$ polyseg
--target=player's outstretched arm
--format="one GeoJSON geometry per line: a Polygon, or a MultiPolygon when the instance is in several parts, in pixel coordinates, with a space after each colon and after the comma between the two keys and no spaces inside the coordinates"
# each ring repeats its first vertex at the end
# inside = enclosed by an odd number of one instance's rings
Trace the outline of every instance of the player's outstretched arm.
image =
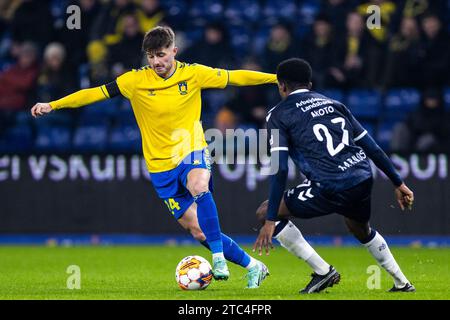
{"type": "Polygon", "coordinates": [[[382,170],[385,175],[389,178],[396,187],[395,192],[397,200],[401,209],[404,210],[405,207],[407,207],[411,210],[414,199],[413,193],[404,183],[398,173],[395,169],[390,159],[385,153],[377,144],[370,135],[366,133],[361,139],[356,142],[359,146],[363,148],[368,157],[372,159],[376,166],[382,170]]]}
{"type": "Polygon", "coordinates": [[[101,86],[92,88],[80,90],[74,93],[64,97],[58,100],[47,103],[37,103],[32,107],[31,111],[32,117],[37,117],[42,116],[49,113],[54,110],[58,109],[67,108],[75,108],[83,106],[100,101],[110,98],[108,92],[104,86],[101,86]]]}
{"type": "Polygon", "coordinates": [[[228,71],[229,75],[229,79],[228,84],[235,86],[246,86],[266,84],[272,84],[277,83],[277,79],[275,74],[266,73],[262,72],[247,70],[232,70],[228,71]]]}

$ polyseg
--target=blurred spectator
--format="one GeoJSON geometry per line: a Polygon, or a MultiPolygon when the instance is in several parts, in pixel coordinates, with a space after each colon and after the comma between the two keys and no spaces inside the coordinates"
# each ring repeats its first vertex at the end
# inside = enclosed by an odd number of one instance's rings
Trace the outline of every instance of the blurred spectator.
{"type": "Polygon", "coordinates": [[[143,35],[139,28],[138,20],[134,14],[128,14],[123,19],[124,30],[120,41],[116,44],[108,48],[109,62],[109,67],[111,71],[111,77],[115,78],[121,74],[133,68],[140,68],[142,59],[141,50],[143,35]]]}
{"type": "MultiPolygon", "coordinates": [[[[193,21],[182,21],[183,29],[176,32],[179,60],[229,69],[244,68],[274,73],[280,61],[292,57],[301,57],[309,60],[314,70],[313,89],[339,88],[345,101],[345,91],[361,86],[376,89],[417,86],[421,88],[450,86],[450,42],[448,16],[450,2],[429,0],[323,0],[305,1],[289,0],[310,13],[309,17],[316,17],[311,32],[300,20],[302,43],[296,39],[290,25],[283,23],[272,26],[268,37],[263,37],[267,29],[266,20],[241,21],[242,25],[232,26],[227,21],[222,23],[210,22],[204,29],[201,41],[185,48],[201,35],[193,21]],[[229,27],[247,32],[256,31],[255,38],[249,37],[246,50],[237,51],[227,34],[229,27]],[[366,11],[370,5],[380,6],[381,28],[369,28],[365,20],[374,13],[366,11]],[[249,48],[257,48],[260,66],[246,55],[249,48]]],[[[78,89],[107,83],[127,70],[139,67],[145,61],[140,53],[142,35],[154,26],[165,24],[165,14],[179,18],[177,10],[188,11],[195,1],[183,1],[183,5],[170,6],[169,1],[153,0],[0,0],[0,129],[14,123],[16,111],[37,100],[52,100],[78,89]],[[70,4],[77,4],[81,9],[81,29],[71,30],[66,29],[64,8],[70,4]],[[40,72],[36,59],[43,55],[43,65],[40,72]],[[31,41],[37,45],[35,49],[30,43],[22,44],[31,41]]],[[[279,102],[278,88],[272,85],[262,87],[242,87],[223,90],[207,90],[203,92],[202,122],[205,128],[215,125],[222,129],[244,127],[261,128],[267,108],[279,102]]],[[[437,150],[445,134],[439,135],[441,123],[437,124],[441,107],[433,109],[433,98],[425,99],[422,108],[409,117],[407,124],[414,128],[404,149],[421,150],[437,150]],[[429,129],[437,130],[430,135],[422,134],[429,129]]],[[[268,0],[258,0],[259,8],[263,8],[268,0]]],[[[226,8],[231,1],[219,0],[226,8]]],[[[438,95],[428,90],[426,96],[438,95]]],[[[215,1],[205,1],[213,6],[215,1]]]]}
{"type": "Polygon", "coordinates": [[[449,81],[450,63],[450,38],[447,32],[442,27],[442,23],[436,14],[427,14],[422,20],[423,38],[420,45],[420,58],[417,62],[421,69],[421,80],[423,85],[434,86],[440,86],[449,81]]]}
{"type": "Polygon", "coordinates": [[[28,42],[26,42],[21,45],[17,63],[9,68],[4,72],[0,74],[0,109],[5,110],[19,110],[25,108],[28,101],[31,97],[32,92],[35,87],[36,80],[38,73],[37,54],[37,50],[36,46],[28,42]]]}
{"type": "Polygon", "coordinates": [[[326,15],[326,16],[330,17],[330,22],[336,36],[344,36],[347,29],[346,24],[346,20],[349,14],[355,7],[355,1],[351,0],[324,0],[322,4],[321,9],[322,14],[326,15]]]}
{"type": "Polygon", "coordinates": [[[224,26],[220,23],[209,23],[205,29],[203,39],[186,49],[179,59],[181,59],[191,63],[198,63],[213,67],[232,69],[234,64],[233,58],[233,53],[229,42],[229,38],[224,26]]]}
{"type": "MultiPolygon", "coordinates": [[[[267,94],[267,87],[263,86],[250,86],[246,87],[241,87],[235,88],[235,94],[231,95],[234,97],[227,103],[227,108],[235,114],[239,122],[239,123],[256,128],[263,128],[265,124],[265,118],[267,114],[268,103],[267,94]]],[[[250,59],[243,64],[240,68],[250,70],[261,71],[262,68],[255,61],[250,59]]]]}
{"type": "Polygon", "coordinates": [[[419,47],[420,35],[417,23],[414,18],[404,17],[401,23],[400,33],[394,36],[390,42],[385,72],[385,87],[398,87],[403,86],[405,87],[418,86],[421,80],[420,70],[417,62],[419,58],[419,47]]]}
{"type": "Polygon", "coordinates": [[[405,17],[411,17],[421,19],[423,15],[430,11],[434,12],[438,12],[445,13],[447,7],[445,1],[427,0],[403,0],[403,7],[401,11],[404,18],[405,17]]]}
{"type": "Polygon", "coordinates": [[[125,15],[136,12],[137,8],[132,0],[114,0],[104,4],[92,27],[91,38],[93,40],[102,40],[107,45],[111,45],[117,43],[120,39],[123,29],[123,24],[122,20],[125,15]]]}
{"type": "Polygon", "coordinates": [[[279,63],[284,60],[293,57],[298,56],[299,50],[297,43],[292,34],[291,30],[289,26],[284,24],[278,24],[273,26],[262,57],[264,71],[274,73],[279,63]]]}
{"type": "Polygon", "coordinates": [[[39,101],[50,101],[58,99],[72,92],[77,88],[73,73],[69,71],[66,62],[66,52],[61,43],[50,43],[46,48],[44,52],[44,59],[42,69],[38,78],[38,88],[37,92],[39,101]]]}
{"type": "Polygon", "coordinates": [[[231,110],[226,107],[225,107],[220,110],[219,111],[216,116],[214,125],[216,129],[219,129],[222,133],[226,133],[226,129],[235,129],[237,126],[238,121],[237,120],[236,116],[231,110]]]}
{"type": "Polygon", "coordinates": [[[15,12],[10,27],[13,41],[21,43],[25,41],[31,41],[37,45],[41,50],[48,43],[49,43],[54,35],[53,31],[53,19],[50,10],[50,0],[23,0],[22,2],[15,12]]]}
{"type": "Polygon", "coordinates": [[[96,41],[89,44],[87,50],[87,54],[89,62],[89,86],[96,86],[104,84],[111,80],[107,60],[108,53],[107,48],[101,41],[96,41]]]}
{"type": "Polygon", "coordinates": [[[64,23],[58,34],[58,42],[62,43],[69,54],[66,55],[66,59],[67,65],[72,72],[76,72],[80,65],[87,62],[86,48],[90,40],[90,33],[100,11],[101,6],[98,0],[79,0],[74,3],[80,7],[82,19],[81,20],[81,29],[69,30],[64,23]]]}
{"type": "Polygon", "coordinates": [[[385,66],[385,54],[387,47],[389,36],[389,28],[391,24],[391,21],[396,12],[397,8],[396,4],[392,1],[378,0],[371,0],[369,2],[359,5],[357,9],[360,14],[366,18],[368,18],[374,13],[371,11],[367,12],[368,7],[372,5],[377,5],[380,9],[380,26],[368,28],[368,40],[366,68],[366,73],[364,77],[369,87],[380,87],[383,83],[383,68],[379,66],[385,66]]]}
{"type": "MultiPolygon", "coordinates": [[[[204,30],[203,39],[187,48],[185,51],[180,53],[179,60],[191,63],[198,63],[213,67],[228,69],[233,69],[234,65],[233,56],[227,32],[222,24],[213,22],[207,25],[204,30]]],[[[226,91],[222,90],[208,90],[202,94],[203,103],[202,112],[202,120],[205,127],[213,126],[217,114],[219,110],[223,105],[226,100],[226,91]]]]}
{"type": "Polygon", "coordinates": [[[0,2],[0,34],[4,33],[7,27],[7,26],[11,21],[17,8],[19,7],[22,1],[20,0],[4,0],[0,2]]]}
{"type": "Polygon", "coordinates": [[[137,12],[137,16],[139,23],[141,33],[144,34],[151,29],[161,23],[164,17],[164,12],[160,4],[159,0],[141,0],[140,8],[137,12]]]}
{"type": "MultiPolygon", "coordinates": [[[[108,66],[108,56],[109,58],[108,48],[114,46],[120,42],[124,34],[125,20],[131,15],[135,15],[137,11],[137,5],[131,0],[115,0],[103,5],[103,6],[93,26],[91,37],[93,40],[88,44],[87,51],[87,55],[89,63],[89,68],[90,86],[96,85],[100,85],[113,79],[108,66]]],[[[130,33],[132,23],[127,22],[128,33],[130,33]]],[[[130,53],[139,56],[139,51],[130,53]]],[[[120,73],[121,70],[115,70],[115,73],[120,73]]],[[[116,52],[121,50],[119,48],[116,52]]]]}
{"type": "Polygon", "coordinates": [[[313,25],[313,31],[311,35],[305,39],[302,45],[301,55],[300,56],[305,58],[310,64],[313,70],[313,85],[316,90],[329,86],[331,80],[330,71],[333,61],[334,51],[332,29],[329,19],[326,15],[320,14],[322,15],[318,15],[313,25]]]}
{"type": "Polygon", "coordinates": [[[367,39],[364,32],[365,26],[362,16],[356,12],[352,12],[347,15],[346,22],[346,34],[339,37],[335,43],[335,51],[334,65],[330,70],[332,81],[331,86],[347,89],[351,87],[356,87],[364,84],[362,79],[366,52],[367,48],[367,39]]]}
{"type": "Polygon", "coordinates": [[[392,151],[417,152],[440,152],[449,150],[448,137],[448,118],[445,113],[443,102],[442,92],[438,89],[432,88],[425,91],[423,95],[422,103],[419,109],[411,113],[405,122],[395,127],[391,147],[392,151]]]}
{"type": "Polygon", "coordinates": [[[370,34],[373,39],[380,43],[385,43],[389,36],[389,29],[392,18],[396,12],[398,8],[395,2],[383,0],[372,0],[358,6],[357,10],[363,17],[369,18],[373,14],[373,10],[368,12],[368,8],[373,5],[379,6],[380,10],[380,27],[368,28],[370,34]]]}

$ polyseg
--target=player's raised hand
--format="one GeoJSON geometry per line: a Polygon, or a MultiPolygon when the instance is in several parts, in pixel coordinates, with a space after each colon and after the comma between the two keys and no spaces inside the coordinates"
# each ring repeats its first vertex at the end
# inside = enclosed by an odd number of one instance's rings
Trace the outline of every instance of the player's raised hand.
{"type": "Polygon", "coordinates": [[[403,184],[396,188],[395,191],[396,197],[401,209],[404,210],[406,206],[411,211],[414,200],[414,195],[412,191],[403,183],[403,184]]]}
{"type": "Polygon", "coordinates": [[[37,117],[42,116],[51,112],[53,109],[49,103],[37,103],[32,107],[31,112],[32,116],[36,118],[37,117]]]}
{"type": "Polygon", "coordinates": [[[264,247],[267,255],[269,255],[269,251],[274,248],[272,241],[272,237],[275,229],[275,222],[273,221],[266,220],[265,224],[264,225],[260,230],[260,232],[256,241],[253,247],[253,251],[254,253],[257,249],[260,256],[261,254],[262,256],[262,251],[264,247]]]}

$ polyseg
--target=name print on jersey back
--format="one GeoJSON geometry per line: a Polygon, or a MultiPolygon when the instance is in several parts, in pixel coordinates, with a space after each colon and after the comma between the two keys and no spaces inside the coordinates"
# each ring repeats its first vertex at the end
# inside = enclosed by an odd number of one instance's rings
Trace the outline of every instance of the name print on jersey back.
{"type": "Polygon", "coordinates": [[[338,191],[350,188],[371,177],[371,169],[365,152],[355,143],[367,133],[346,107],[341,103],[314,92],[305,89],[301,89],[294,92],[269,112],[268,119],[268,126],[270,137],[274,134],[273,130],[278,129],[279,139],[271,145],[271,150],[281,149],[288,150],[291,158],[305,175],[309,179],[325,190],[330,191],[338,191]]]}

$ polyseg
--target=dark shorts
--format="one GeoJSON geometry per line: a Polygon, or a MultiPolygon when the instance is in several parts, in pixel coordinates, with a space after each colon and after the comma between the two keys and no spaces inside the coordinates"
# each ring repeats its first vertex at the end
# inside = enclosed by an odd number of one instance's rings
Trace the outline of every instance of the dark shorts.
{"type": "Polygon", "coordinates": [[[336,213],[351,219],[362,223],[369,222],[371,214],[371,192],[374,179],[370,178],[349,189],[335,193],[327,193],[310,181],[306,180],[297,187],[285,191],[284,196],[285,203],[288,209],[293,216],[304,219],[308,219],[336,213]]]}

